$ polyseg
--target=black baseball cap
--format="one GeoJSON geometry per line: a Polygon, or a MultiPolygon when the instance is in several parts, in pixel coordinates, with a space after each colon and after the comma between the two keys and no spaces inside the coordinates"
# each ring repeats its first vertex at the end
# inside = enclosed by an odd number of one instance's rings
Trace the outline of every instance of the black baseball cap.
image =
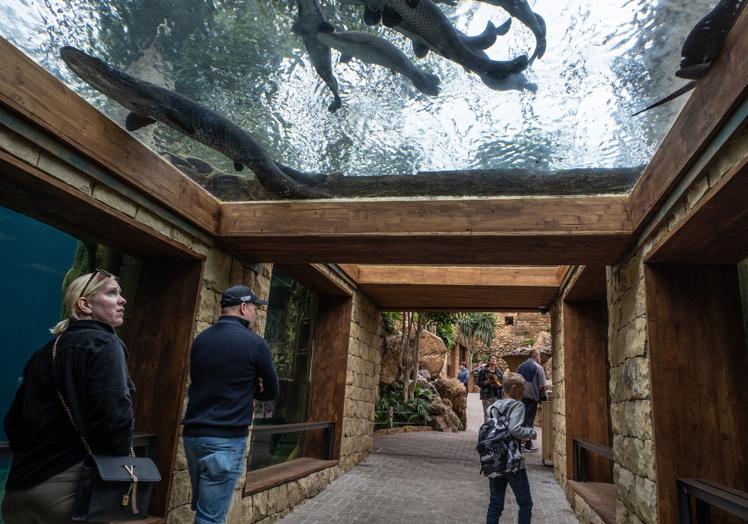
{"type": "Polygon", "coordinates": [[[242,303],[254,303],[258,305],[265,305],[269,302],[265,300],[259,299],[255,293],[248,287],[243,285],[235,285],[228,288],[223,292],[221,300],[221,307],[228,307],[238,305],[242,303]]]}

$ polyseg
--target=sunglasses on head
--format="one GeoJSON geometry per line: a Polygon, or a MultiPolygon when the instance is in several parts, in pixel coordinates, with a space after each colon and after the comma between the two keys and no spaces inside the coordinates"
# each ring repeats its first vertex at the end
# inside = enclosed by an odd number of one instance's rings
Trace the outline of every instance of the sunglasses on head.
{"type": "Polygon", "coordinates": [[[81,298],[85,296],[85,293],[90,285],[94,280],[97,275],[100,275],[105,278],[114,278],[114,275],[104,270],[97,268],[96,267],[94,271],[91,275],[86,282],[78,298],[81,298]]]}

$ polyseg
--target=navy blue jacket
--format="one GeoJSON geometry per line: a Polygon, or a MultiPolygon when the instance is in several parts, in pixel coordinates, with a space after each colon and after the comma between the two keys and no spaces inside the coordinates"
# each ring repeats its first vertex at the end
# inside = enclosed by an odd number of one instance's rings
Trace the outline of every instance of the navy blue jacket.
{"type": "Polygon", "coordinates": [[[221,316],[215,324],[198,335],[193,343],[191,355],[191,382],[188,393],[188,406],[183,420],[184,430],[183,434],[187,436],[205,436],[231,438],[246,436],[253,417],[253,399],[264,400],[274,400],[278,394],[278,379],[272,360],[270,348],[265,340],[248,329],[248,323],[238,316],[221,316]],[[257,378],[263,379],[263,393],[256,392],[257,378]]]}
{"type": "MultiPolygon", "coordinates": [[[[108,324],[92,320],[71,321],[67,330],[61,335],[54,364],[59,388],[77,424],[86,437],[94,453],[113,455],[128,455],[134,430],[133,403],[134,387],[128,375],[125,346],[108,324]]],[[[28,489],[71,467],[84,459],[86,452],[56,393],[51,350],[53,339],[33,354],[25,366],[22,383],[5,418],[4,427],[14,454],[6,485],[6,489],[28,489]]]]}

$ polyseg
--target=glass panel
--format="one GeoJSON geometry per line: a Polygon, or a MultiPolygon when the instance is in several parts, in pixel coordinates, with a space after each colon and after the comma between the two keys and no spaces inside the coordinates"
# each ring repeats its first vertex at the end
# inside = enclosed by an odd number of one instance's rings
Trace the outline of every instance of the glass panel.
{"type": "MultiPolygon", "coordinates": [[[[0,261],[4,278],[0,279],[0,296],[5,297],[0,303],[0,337],[4,342],[0,348],[2,363],[0,367],[0,412],[4,416],[11,404],[21,380],[24,367],[29,357],[52,337],[48,331],[60,319],[61,289],[66,273],[70,268],[76,252],[76,239],[54,228],[4,207],[0,207],[0,250],[3,254],[0,261]]],[[[8,439],[0,427],[0,442],[8,439]]]]}
{"type": "MultiPolygon", "coordinates": [[[[366,27],[360,0],[322,0],[324,16],[339,30],[362,30],[396,45],[417,68],[440,77],[439,96],[424,95],[406,77],[356,59],[340,64],[341,53],[333,50],[332,67],[340,87],[342,106],[335,114],[327,111],[333,97],[313,68],[301,38],[291,30],[297,14],[296,2],[285,0],[168,1],[162,0],[0,0],[0,33],[121,123],[126,111],[89,87],[62,64],[58,51],[63,44],[76,46],[116,67],[187,96],[227,116],[257,137],[275,160],[303,171],[347,176],[345,184],[358,175],[412,175],[424,170],[525,169],[532,173],[574,168],[613,168],[641,166],[649,160],[687,97],[635,117],[631,114],[686,84],[674,75],[680,63],[680,49],[692,26],[712,8],[715,0],[609,0],[594,3],[587,0],[535,1],[531,6],[547,25],[545,55],[533,61],[521,76],[514,75],[494,89],[456,63],[431,52],[423,59],[416,58],[410,39],[385,26],[366,27]]],[[[151,127],[137,135],[155,150],[204,159],[223,172],[234,173],[232,160],[163,126],[151,127]]],[[[510,17],[496,2],[460,0],[455,7],[437,4],[453,26],[469,35],[481,35],[489,22],[499,27],[510,17]]],[[[537,42],[528,28],[515,18],[507,32],[485,52],[491,60],[509,60],[534,51],[537,42]]],[[[433,194],[439,184],[423,184],[421,188],[382,193],[384,180],[374,179],[365,196],[433,194]]],[[[239,184],[223,198],[275,198],[265,193],[239,184]]],[[[181,161],[184,169],[202,181],[213,170],[181,161]]],[[[477,189],[462,183],[450,186],[454,194],[473,194],[477,189]]],[[[501,193],[506,183],[497,183],[484,191],[501,193]]],[[[247,168],[241,174],[254,178],[247,168]]]]}
{"type": "MultiPolygon", "coordinates": [[[[307,422],[314,331],[318,302],[317,295],[279,270],[274,268],[271,282],[265,336],[270,345],[280,382],[280,392],[277,401],[255,402],[254,425],[258,426],[307,422]]],[[[304,456],[304,432],[254,436],[251,449],[250,468],[254,469],[304,456]]]]}

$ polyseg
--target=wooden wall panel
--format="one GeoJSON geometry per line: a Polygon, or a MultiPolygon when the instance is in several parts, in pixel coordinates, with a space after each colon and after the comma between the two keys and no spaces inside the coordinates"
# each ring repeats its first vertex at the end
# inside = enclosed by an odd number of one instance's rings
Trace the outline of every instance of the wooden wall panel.
{"type": "MultiPolygon", "coordinates": [[[[352,299],[333,296],[321,296],[319,303],[318,321],[315,327],[313,360],[308,421],[336,420],[336,431],[333,458],[338,459],[340,455],[345,394],[352,303],[352,299]]],[[[306,446],[306,456],[321,458],[322,432],[310,432],[307,437],[306,446]]]]}
{"type": "Polygon", "coordinates": [[[677,513],[675,478],[680,477],[704,478],[748,492],[748,391],[745,384],[748,373],[748,356],[746,352],[736,266],[648,265],[645,270],[648,332],[658,493],[659,523],[676,523],[677,513]]]}
{"type": "Polygon", "coordinates": [[[637,232],[681,178],[694,163],[738,106],[748,96],[748,62],[745,58],[748,53],[748,10],[744,10],[729,34],[720,52],[706,77],[700,80],[672,127],[666,136],[631,193],[632,222],[637,232]]]}
{"type": "Polygon", "coordinates": [[[136,431],[158,434],[156,461],[163,479],[154,489],[151,505],[151,514],[164,517],[167,512],[178,439],[190,352],[202,278],[202,262],[165,259],[145,262],[141,267],[135,301],[127,307],[132,309],[124,339],[128,348],[130,373],[136,387],[135,402],[136,431]]]}
{"type": "MultiPolygon", "coordinates": [[[[606,446],[611,448],[607,364],[607,323],[606,306],[604,302],[563,302],[565,392],[566,417],[567,479],[573,479],[572,438],[580,438],[606,446]]],[[[612,482],[610,462],[604,458],[587,453],[588,482],[612,482]]]]}

